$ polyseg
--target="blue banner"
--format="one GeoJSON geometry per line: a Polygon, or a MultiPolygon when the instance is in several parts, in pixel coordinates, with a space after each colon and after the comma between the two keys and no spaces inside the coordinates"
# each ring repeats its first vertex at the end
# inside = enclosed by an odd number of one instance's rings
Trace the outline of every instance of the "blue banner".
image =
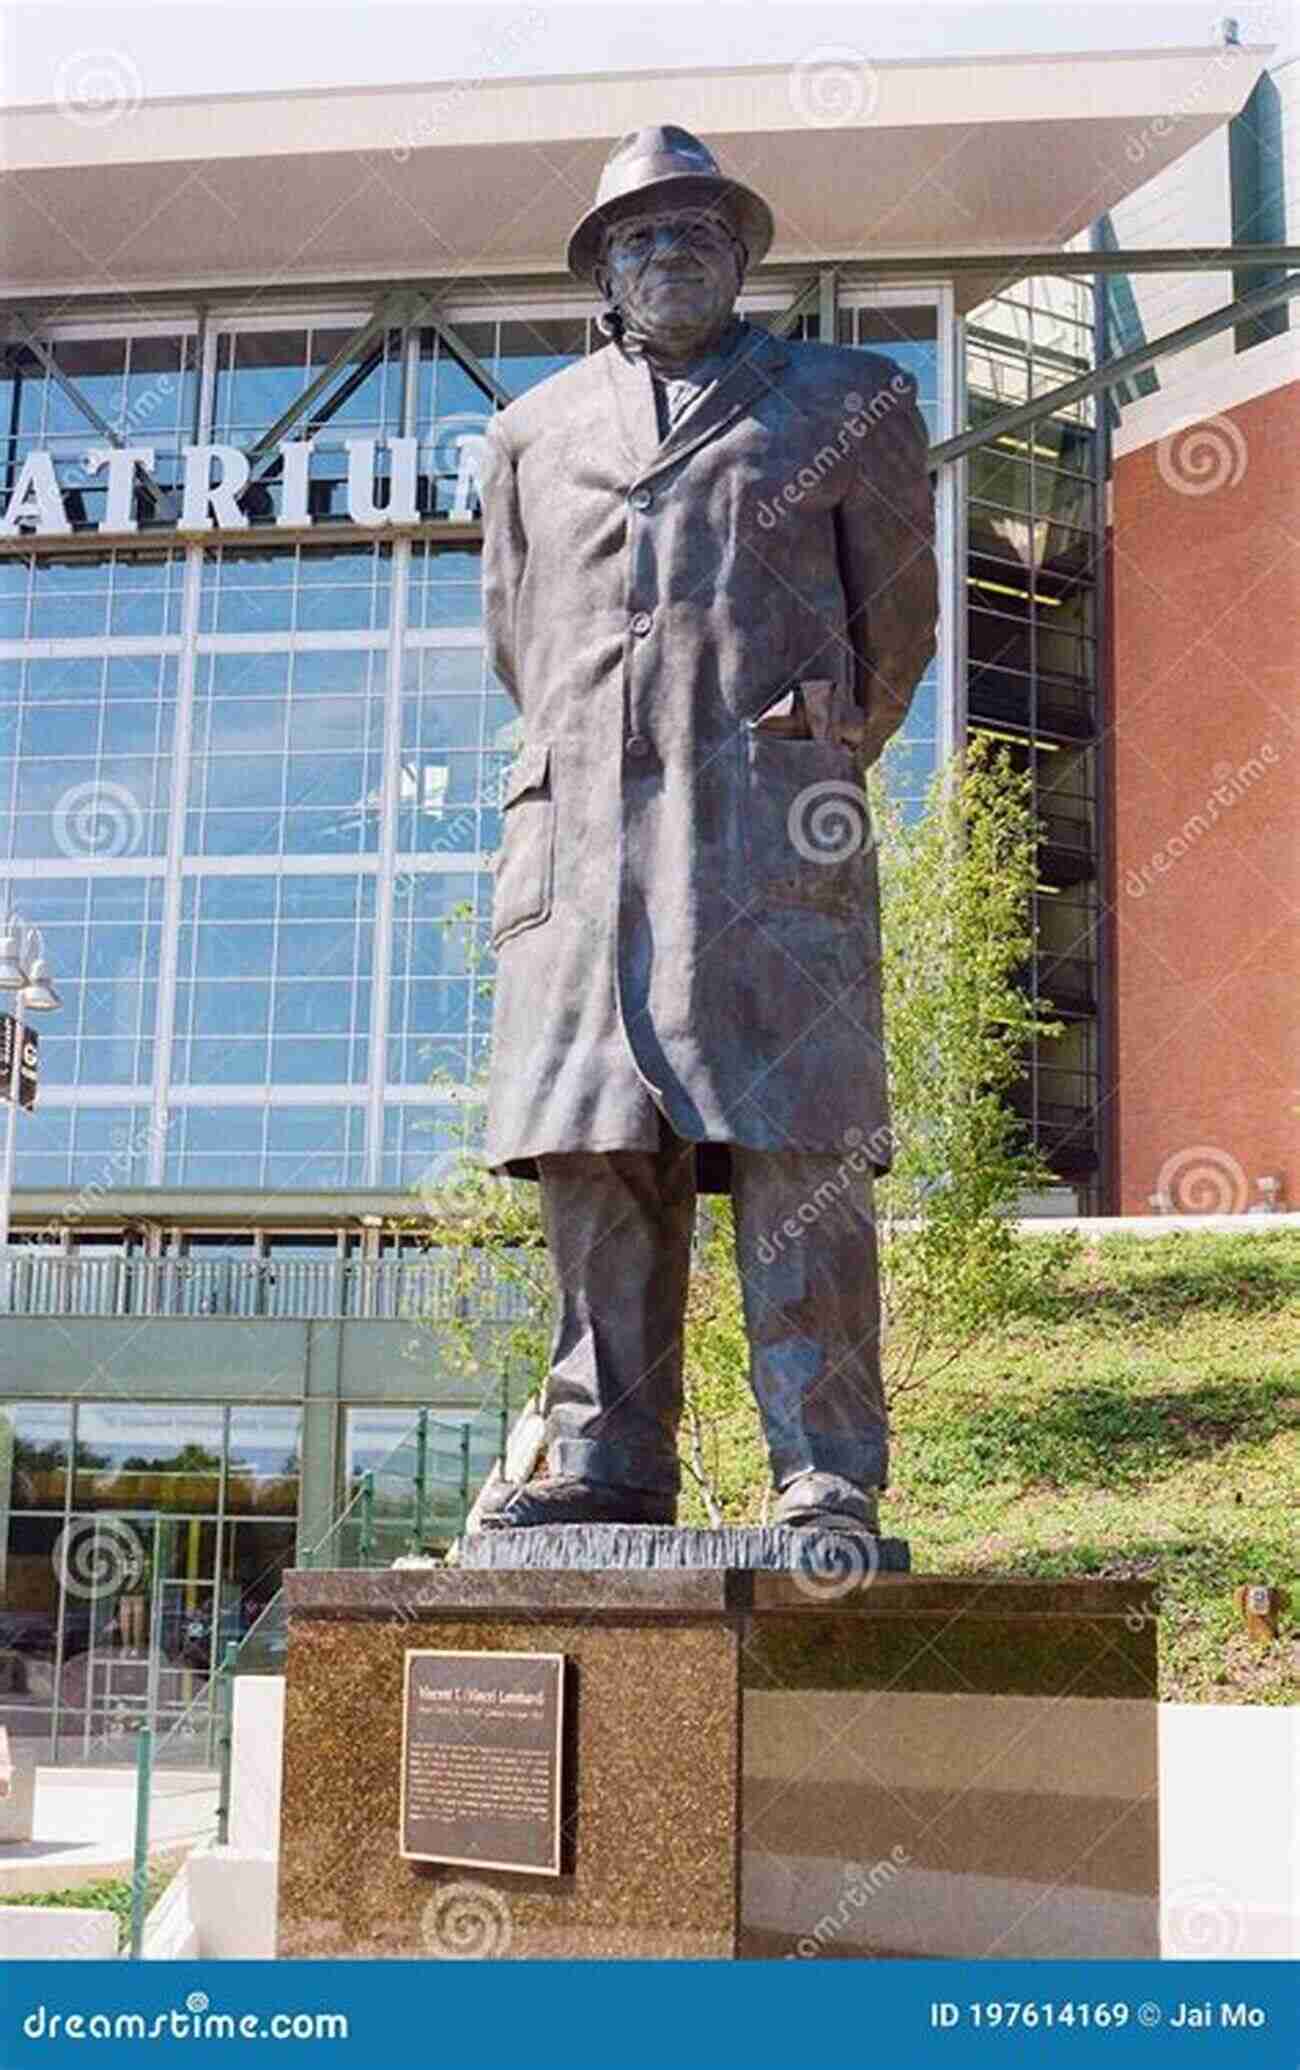
{"type": "Polygon", "coordinates": [[[824,2064],[828,2070],[1041,2064],[1168,2065],[1240,2065],[1245,2070],[1296,2070],[1298,2002],[1295,1968],[1282,1963],[1154,1962],[510,1962],[273,1962],[13,1962],[0,1978],[0,2063],[4,2070],[95,2063],[312,2061],[377,2070],[446,2066],[452,2070],[758,2070],[824,2064]]]}

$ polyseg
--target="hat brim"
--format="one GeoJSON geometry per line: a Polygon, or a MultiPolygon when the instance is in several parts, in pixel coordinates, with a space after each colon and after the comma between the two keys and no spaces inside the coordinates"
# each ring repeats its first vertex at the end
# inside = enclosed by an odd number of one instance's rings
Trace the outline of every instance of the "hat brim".
{"type": "Polygon", "coordinates": [[[570,238],[567,253],[568,270],[582,281],[593,279],[606,231],[614,223],[643,213],[653,206],[711,207],[728,216],[746,247],[750,267],[758,265],[770,247],[774,232],[773,216],[767,203],[753,190],[724,177],[696,172],[665,175],[593,208],[579,221],[570,238]]]}

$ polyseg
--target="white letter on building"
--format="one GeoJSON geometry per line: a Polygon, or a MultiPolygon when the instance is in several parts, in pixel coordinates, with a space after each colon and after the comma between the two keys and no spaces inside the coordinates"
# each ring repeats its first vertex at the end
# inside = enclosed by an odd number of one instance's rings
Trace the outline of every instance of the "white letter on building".
{"type": "Polygon", "coordinates": [[[72,528],[67,518],[52,459],[48,451],[37,449],[30,452],[24,461],[10,501],[0,522],[0,536],[16,536],[22,528],[21,520],[35,519],[37,532],[68,535],[72,528]]]}
{"type": "Polygon", "coordinates": [[[487,439],[482,434],[466,433],[455,438],[458,464],[455,492],[450,515],[453,520],[468,521],[473,517],[473,504],[478,503],[481,509],[481,469],[487,439]]]}
{"type": "Polygon", "coordinates": [[[224,444],[191,446],[186,452],[181,530],[208,531],[216,524],[224,528],[243,529],[248,527],[249,519],[238,507],[236,499],[249,480],[250,468],[246,456],[235,447],[224,444]],[[210,480],[214,460],[218,463],[221,471],[215,484],[210,480]]]}
{"type": "Polygon", "coordinates": [[[282,464],[280,509],[276,521],[278,526],[306,526],[311,522],[308,512],[309,463],[315,440],[282,442],[279,450],[282,464]]]}
{"type": "Polygon", "coordinates": [[[394,523],[413,523],[417,521],[416,490],[417,442],[413,437],[396,437],[387,441],[392,455],[389,501],[385,508],[379,510],[374,501],[375,438],[357,437],[344,440],[349,457],[348,490],[348,514],[354,523],[370,527],[394,523]]]}
{"type": "Polygon", "coordinates": [[[139,530],[132,509],[135,470],[137,466],[151,471],[155,463],[155,449],[143,447],[88,449],[84,459],[85,471],[91,475],[107,465],[108,475],[105,515],[97,529],[110,533],[130,533],[139,530]]]}

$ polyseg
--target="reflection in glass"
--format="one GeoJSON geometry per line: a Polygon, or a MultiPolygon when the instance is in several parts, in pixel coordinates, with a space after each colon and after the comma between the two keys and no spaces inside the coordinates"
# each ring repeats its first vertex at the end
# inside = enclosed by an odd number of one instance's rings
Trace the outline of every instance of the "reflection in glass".
{"type": "Polygon", "coordinates": [[[214,1513],[218,1509],[222,1459],[221,1410],[160,1404],[123,1404],[83,1403],[78,1408],[74,1469],[74,1506],[80,1510],[131,1509],[214,1513]]]}
{"type": "MultiPolygon", "coordinates": [[[[15,1509],[63,1511],[67,1497],[71,1417],[68,1403],[11,1401],[0,1405],[0,1508],[6,1516],[15,1509]]],[[[18,1576],[6,1573],[3,1580],[6,1592],[13,1586],[18,1576]]]]}
{"type": "MultiPolygon", "coordinates": [[[[296,1516],[301,1465],[301,1412],[299,1408],[256,1407],[235,1409],[231,1411],[226,1505],[228,1513],[296,1516]]],[[[269,1269],[273,1276],[276,1264],[270,1262],[269,1269]]]]}

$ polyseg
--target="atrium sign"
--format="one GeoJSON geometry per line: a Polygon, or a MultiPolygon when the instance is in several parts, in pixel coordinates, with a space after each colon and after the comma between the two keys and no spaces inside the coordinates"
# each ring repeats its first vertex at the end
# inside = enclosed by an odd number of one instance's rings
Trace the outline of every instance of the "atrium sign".
{"type": "MultiPolygon", "coordinates": [[[[405,436],[343,438],[338,444],[347,456],[347,519],[371,530],[424,523],[417,499],[420,445],[446,453],[456,483],[448,517],[469,522],[478,503],[484,432],[446,428],[431,442],[405,436]],[[386,501],[377,501],[376,459],[380,446],[386,450],[386,501]]],[[[182,445],[181,510],[175,526],[182,533],[249,530],[251,521],[238,502],[252,479],[252,460],[234,444],[207,443],[182,445]]],[[[73,536],[73,529],[51,451],[38,447],[28,451],[0,521],[0,538],[73,536]]],[[[144,445],[90,447],[77,462],[81,483],[103,475],[106,494],[104,515],[96,526],[76,528],[79,538],[91,530],[118,536],[138,531],[133,506],[138,480],[155,468],[156,448],[144,445]]],[[[309,509],[310,463],[316,440],[285,441],[267,453],[258,480],[279,494],[274,527],[302,529],[315,523],[309,509]],[[281,463],[275,479],[266,479],[274,456],[281,463]]]]}

